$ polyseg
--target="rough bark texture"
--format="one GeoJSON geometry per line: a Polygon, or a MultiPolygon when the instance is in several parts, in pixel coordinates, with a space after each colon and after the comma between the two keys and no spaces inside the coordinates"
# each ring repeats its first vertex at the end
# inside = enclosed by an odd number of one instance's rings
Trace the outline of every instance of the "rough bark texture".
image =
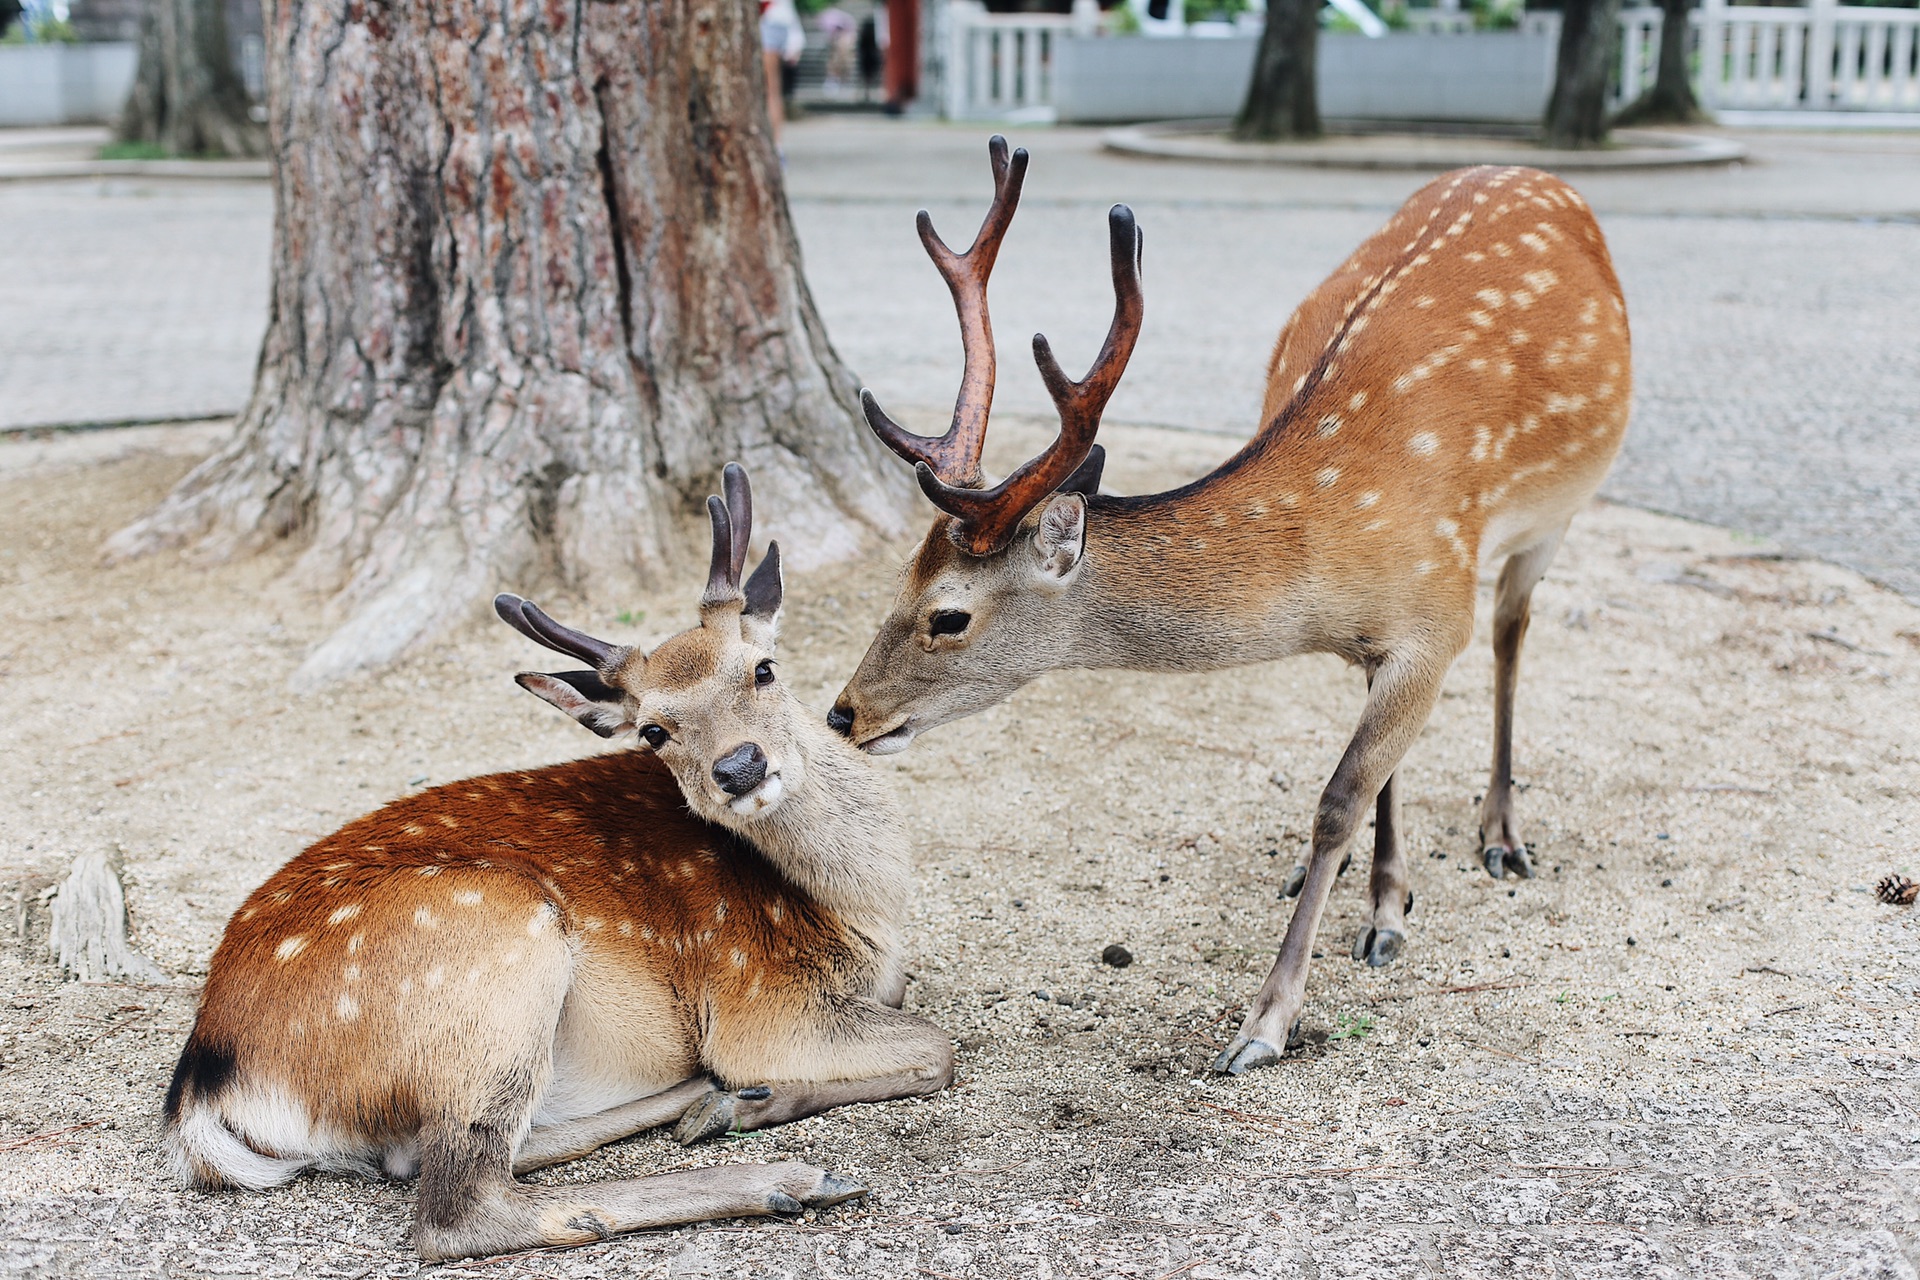
{"type": "Polygon", "coordinates": [[[1316,63],[1320,0],[1269,0],[1266,23],[1256,54],[1254,73],[1245,102],[1236,121],[1234,135],[1242,140],[1259,141],[1318,138],[1323,132],[1317,102],[1316,63]]]}
{"type": "Polygon", "coordinates": [[[107,855],[99,852],[78,856],[67,879],[58,887],[50,907],[49,949],[69,978],[90,982],[129,979],[140,982],[165,982],[167,976],[153,963],[128,945],[124,891],[118,874],[107,855]]]}
{"type": "Polygon", "coordinates": [[[1616,126],[1671,123],[1684,124],[1706,122],[1709,118],[1693,92],[1688,59],[1689,26],[1688,17],[1693,0],[1658,0],[1663,13],[1661,39],[1654,84],[1634,102],[1623,109],[1613,122],[1616,126]]]}
{"type": "Polygon", "coordinates": [[[152,144],[173,155],[258,156],[267,153],[267,131],[250,117],[251,103],[235,66],[227,30],[224,0],[151,0],[142,19],[136,76],[118,126],[120,141],[152,144]]]}
{"type": "Polygon", "coordinates": [[[1604,144],[1607,131],[1606,96],[1617,35],[1617,18],[1621,0],[1566,0],[1557,53],[1556,77],[1545,122],[1545,142],[1550,148],[1593,149],[1604,144]]]}
{"type": "Polygon", "coordinates": [[[604,598],[652,581],[682,553],[703,554],[688,521],[730,458],[749,466],[763,518],[797,566],[837,558],[903,526],[911,487],[858,420],[855,384],[832,351],[805,285],[768,129],[754,6],[701,0],[373,7],[358,0],[286,0],[271,11],[268,76],[276,190],[275,283],[255,390],[231,443],[188,476],[160,508],[107,544],[115,557],[192,542],[216,556],[296,536],[306,544],[298,565],[347,620],[301,667],[305,684],[386,662],[508,585],[524,590],[544,580],[604,598]]]}

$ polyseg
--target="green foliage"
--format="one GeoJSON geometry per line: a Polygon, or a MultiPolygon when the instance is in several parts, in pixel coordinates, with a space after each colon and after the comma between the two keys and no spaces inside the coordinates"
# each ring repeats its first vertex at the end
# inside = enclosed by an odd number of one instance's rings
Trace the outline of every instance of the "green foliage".
{"type": "Polygon", "coordinates": [[[1138,16],[1130,4],[1122,3],[1106,13],[1106,19],[1109,31],[1115,35],[1139,35],[1142,29],[1138,16]]]}
{"type": "Polygon", "coordinates": [[[1184,11],[1185,19],[1189,24],[1208,21],[1232,22],[1238,15],[1250,11],[1248,0],[1187,0],[1184,11]]]}
{"type": "Polygon", "coordinates": [[[1360,1038],[1367,1035],[1375,1025],[1377,1020],[1372,1015],[1341,1013],[1337,1028],[1328,1035],[1329,1041],[1351,1038],[1360,1038]]]}
{"type": "Polygon", "coordinates": [[[1492,31],[1514,30],[1519,27],[1524,6],[1523,0],[1470,0],[1475,30],[1492,31]]]}
{"type": "Polygon", "coordinates": [[[1408,12],[1409,6],[1401,0],[1391,0],[1379,8],[1378,14],[1390,31],[1406,31],[1412,29],[1412,22],[1408,12]]]}
{"type": "Polygon", "coordinates": [[[165,149],[151,142],[141,141],[133,142],[115,141],[100,147],[96,157],[102,160],[159,160],[172,158],[165,149]]]}
{"type": "Polygon", "coordinates": [[[49,43],[70,44],[78,42],[78,37],[69,21],[45,16],[35,17],[23,13],[8,29],[4,37],[0,37],[0,44],[11,45],[22,45],[30,43],[49,43]]]}
{"type": "Polygon", "coordinates": [[[803,17],[816,14],[833,5],[837,0],[794,0],[796,11],[803,17]]]}
{"type": "Polygon", "coordinates": [[[644,610],[623,610],[615,616],[615,621],[624,626],[634,626],[645,620],[646,614],[644,610]]]}
{"type": "Polygon", "coordinates": [[[1323,30],[1331,34],[1362,34],[1362,29],[1346,14],[1334,8],[1328,7],[1322,9],[1320,17],[1323,30]]]}

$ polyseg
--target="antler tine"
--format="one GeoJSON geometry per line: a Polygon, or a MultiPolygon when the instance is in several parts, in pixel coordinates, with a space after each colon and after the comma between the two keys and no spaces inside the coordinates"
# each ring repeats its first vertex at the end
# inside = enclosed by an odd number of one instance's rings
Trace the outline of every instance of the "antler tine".
{"type": "Polygon", "coordinates": [[[748,553],[753,521],[753,511],[751,489],[747,474],[742,466],[735,462],[729,462],[723,470],[723,491],[730,520],[730,581],[737,586],[741,581],[748,553]]]}
{"type": "Polygon", "coordinates": [[[1142,325],[1144,306],[1140,282],[1143,237],[1128,206],[1116,204],[1109,212],[1110,247],[1115,313],[1100,353],[1085,378],[1076,383],[1059,366],[1044,335],[1034,335],[1034,356],[1059,413],[1062,429],[1052,445],[989,491],[945,485],[925,464],[916,469],[920,485],[932,503],[957,518],[956,541],[973,555],[987,555],[1004,547],[1024,516],[1056,489],[1084,462],[1094,443],[1103,412],[1130,359],[1142,325]]]}
{"type": "Polygon", "coordinates": [[[889,448],[910,462],[929,465],[947,484],[971,488],[980,485],[980,462],[994,389],[996,364],[987,299],[987,284],[1003,238],[1016,211],[1029,159],[1024,147],[1010,152],[1005,138],[997,134],[988,141],[996,194],[974,240],[965,253],[954,253],[936,233],[929,212],[921,209],[915,221],[924,247],[949,288],[957,312],[963,341],[964,364],[962,381],[950,427],[944,435],[933,439],[909,432],[884,413],[869,390],[862,389],[862,408],[872,430],[889,448]]]}
{"type": "Polygon", "coordinates": [[[588,662],[603,675],[611,673],[626,652],[624,648],[592,637],[558,623],[530,601],[508,593],[501,593],[494,599],[494,608],[501,619],[528,638],[554,651],[588,662]]]}
{"type": "Polygon", "coordinates": [[[739,601],[741,597],[738,575],[734,570],[732,520],[727,505],[720,496],[708,496],[707,507],[712,529],[712,546],[709,576],[699,604],[703,611],[709,607],[739,601]]]}

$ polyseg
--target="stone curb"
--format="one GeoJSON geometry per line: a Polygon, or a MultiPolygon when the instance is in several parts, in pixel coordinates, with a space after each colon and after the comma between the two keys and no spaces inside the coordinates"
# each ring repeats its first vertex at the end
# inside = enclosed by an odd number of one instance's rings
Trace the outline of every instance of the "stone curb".
{"type": "Polygon", "coordinates": [[[1337,136],[1307,143],[1237,143],[1226,139],[1227,119],[1142,124],[1109,130],[1102,136],[1104,149],[1129,156],[1233,163],[1357,169],[1445,169],[1484,164],[1522,164],[1552,171],[1641,169],[1723,164],[1745,159],[1748,150],[1736,142],[1699,135],[1616,129],[1613,136],[1620,145],[1593,152],[1546,149],[1511,138],[1440,135],[1337,136]]]}
{"type": "Polygon", "coordinates": [[[36,181],[96,178],[155,178],[197,180],[264,180],[270,177],[269,161],[261,160],[222,161],[188,160],[75,160],[8,163],[0,163],[0,182],[36,181]]]}

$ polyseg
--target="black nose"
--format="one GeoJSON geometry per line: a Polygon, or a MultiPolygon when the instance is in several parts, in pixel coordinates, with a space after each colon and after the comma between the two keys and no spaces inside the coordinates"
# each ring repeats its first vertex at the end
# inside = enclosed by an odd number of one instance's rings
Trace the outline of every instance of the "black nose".
{"type": "Polygon", "coordinates": [[[826,720],[829,728],[843,736],[850,736],[855,717],[851,708],[843,704],[833,706],[826,720]]]}
{"type": "Polygon", "coordinates": [[[758,744],[746,743],[738,746],[714,764],[712,771],[715,780],[726,793],[737,796],[747,793],[764,781],[767,773],[767,759],[758,744]]]}

